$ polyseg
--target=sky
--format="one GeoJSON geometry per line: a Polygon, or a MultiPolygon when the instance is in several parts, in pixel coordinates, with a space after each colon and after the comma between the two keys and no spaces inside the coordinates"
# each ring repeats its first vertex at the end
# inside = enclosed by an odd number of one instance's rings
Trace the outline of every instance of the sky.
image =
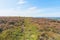
{"type": "Polygon", "coordinates": [[[0,0],[0,16],[16,16],[29,17],[60,17],[60,0],[0,0]]]}

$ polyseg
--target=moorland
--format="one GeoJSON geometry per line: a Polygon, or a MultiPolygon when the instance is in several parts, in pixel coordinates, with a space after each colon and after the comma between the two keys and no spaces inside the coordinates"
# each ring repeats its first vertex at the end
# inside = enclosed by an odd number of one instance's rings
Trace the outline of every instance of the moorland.
{"type": "Polygon", "coordinates": [[[40,18],[26,17],[0,17],[0,40],[60,40],[60,20],[56,20],[49,18],[51,19],[47,18],[40,18]]]}

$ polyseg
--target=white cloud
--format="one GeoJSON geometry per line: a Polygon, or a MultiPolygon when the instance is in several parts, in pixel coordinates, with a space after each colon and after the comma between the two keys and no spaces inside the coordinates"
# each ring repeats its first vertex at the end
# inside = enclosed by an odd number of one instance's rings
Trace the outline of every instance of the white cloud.
{"type": "MultiPolygon", "coordinates": [[[[19,16],[32,17],[60,17],[60,10],[59,12],[60,8],[60,7],[56,8],[45,8],[41,9],[35,6],[31,6],[27,8],[23,9],[21,8],[25,6],[25,5],[23,6],[17,6],[17,8],[7,9],[3,9],[1,10],[0,8],[0,16],[19,16]]],[[[16,5],[20,4],[18,5],[22,5],[26,3],[26,1],[24,0],[19,0],[18,4],[16,5]]]]}
{"type": "Polygon", "coordinates": [[[36,7],[31,7],[27,9],[24,11],[28,14],[31,13],[29,14],[33,13],[32,14],[42,11],[40,10],[36,7]]]}
{"type": "Polygon", "coordinates": [[[26,3],[26,1],[24,0],[19,0],[18,4],[22,5],[26,3]]]}
{"type": "MultiPolygon", "coordinates": [[[[58,12],[58,10],[54,12],[51,12],[50,13],[47,11],[52,11],[52,10],[48,10],[47,8],[45,9],[39,9],[36,7],[31,7],[27,8],[28,9],[21,11],[23,10],[16,10],[12,9],[0,10],[0,17],[1,15],[4,16],[19,16],[32,17],[60,17],[60,12],[58,12]],[[44,10],[45,10],[45,11],[44,12],[44,10]]],[[[56,10],[57,9],[53,9],[53,11],[56,10]]],[[[52,9],[52,8],[51,7],[51,9],[52,9]]]]}
{"type": "Polygon", "coordinates": [[[1,15],[6,16],[32,16],[30,15],[38,13],[38,10],[40,13],[40,9],[39,11],[36,7],[31,7],[29,8],[25,9],[27,10],[18,10],[12,9],[0,10],[0,14],[1,12],[0,17],[1,15]]]}

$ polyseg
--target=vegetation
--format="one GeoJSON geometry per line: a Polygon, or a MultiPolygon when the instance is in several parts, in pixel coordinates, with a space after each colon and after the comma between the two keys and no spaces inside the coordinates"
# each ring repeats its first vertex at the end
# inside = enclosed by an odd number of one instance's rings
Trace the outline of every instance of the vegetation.
{"type": "MultiPolygon", "coordinates": [[[[36,22],[41,19],[34,19],[34,18],[23,18],[23,17],[0,17],[0,40],[60,40],[60,29],[56,28],[54,25],[50,26],[50,24],[49,24],[51,21],[50,20],[48,21],[48,19],[47,20],[48,22],[46,23],[46,18],[45,21],[44,20],[42,21],[41,22],[39,21],[39,22],[36,22]],[[48,23],[49,25],[47,25],[48,23]],[[44,21],[44,23],[43,22],[44,21]],[[49,22],[49,23],[48,22],[49,22]]],[[[54,20],[54,21],[53,20],[51,24],[55,22],[55,23],[58,22],[59,23],[59,22],[54,20]]]]}

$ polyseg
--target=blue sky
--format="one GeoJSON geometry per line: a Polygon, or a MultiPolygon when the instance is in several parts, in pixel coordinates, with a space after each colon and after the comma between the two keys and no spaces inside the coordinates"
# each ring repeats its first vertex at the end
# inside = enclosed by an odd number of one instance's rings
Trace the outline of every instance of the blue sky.
{"type": "Polygon", "coordinates": [[[60,17],[60,0],[0,0],[0,16],[20,16],[33,17],[60,17]]]}

